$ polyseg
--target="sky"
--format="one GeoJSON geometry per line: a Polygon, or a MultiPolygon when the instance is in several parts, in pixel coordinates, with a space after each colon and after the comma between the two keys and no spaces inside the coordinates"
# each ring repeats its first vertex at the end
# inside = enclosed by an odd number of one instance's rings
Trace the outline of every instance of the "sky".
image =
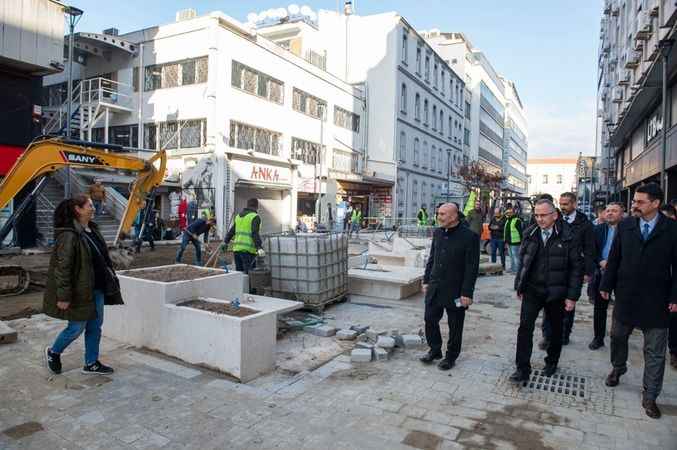
{"type": "MultiPolygon", "coordinates": [[[[362,15],[391,11],[397,11],[418,30],[437,29],[465,33],[475,47],[484,52],[498,73],[514,81],[526,110],[529,127],[529,157],[576,155],[594,155],[596,79],[599,30],[603,0],[558,0],[554,1],[532,0],[482,0],[468,1],[446,0],[353,0],[356,13],[362,15]]],[[[218,10],[245,23],[248,13],[283,7],[291,3],[310,6],[313,10],[337,8],[337,0],[278,1],[272,0],[222,1],[208,0],[118,0],[111,2],[96,0],[63,0],[85,11],[75,31],[101,32],[104,28],[115,27],[122,33],[175,21],[175,11],[186,8],[195,8],[199,15],[218,10]]]]}

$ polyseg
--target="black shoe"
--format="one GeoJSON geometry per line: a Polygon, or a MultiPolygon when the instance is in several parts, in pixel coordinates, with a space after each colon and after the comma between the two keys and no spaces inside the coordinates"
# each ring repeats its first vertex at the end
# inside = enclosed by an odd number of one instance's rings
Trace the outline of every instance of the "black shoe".
{"type": "Polygon", "coordinates": [[[568,335],[566,335],[562,337],[562,345],[564,346],[569,345],[570,341],[570,339],[568,335]]]}
{"type": "Polygon", "coordinates": [[[543,371],[542,370],[543,375],[547,377],[551,377],[557,370],[557,365],[553,364],[546,364],[546,365],[543,371]]]}
{"type": "Polygon", "coordinates": [[[590,343],[589,346],[588,346],[590,350],[596,350],[604,346],[604,342],[603,339],[598,339],[594,338],[590,343]]]}
{"type": "Polygon", "coordinates": [[[85,365],[82,370],[82,373],[87,374],[102,374],[104,375],[111,374],[115,371],[113,368],[103,365],[98,359],[96,362],[90,365],[85,365]]]}
{"type": "Polygon", "coordinates": [[[60,354],[55,353],[51,352],[50,347],[45,347],[44,353],[45,355],[45,362],[48,370],[54,374],[61,374],[62,370],[62,366],[60,358],[60,354]]]}
{"type": "Polygon", "coordinates": [[[538,346],[540,350],[547,350],[550,344],[548,340],[544,338],[539,342],[538,346]]]}
{"type": "Polygon", "coordinates": [[[661,412],[656,403],[655,400],[651,400],[643,399],[642,402],[642,406],[645,410],[646,415],[651,418],[655,419],[659,419],[661,416],[661,412]]]}
{"type": "Polygon", "coordinates": [[[618,385],[620,381],[620,377],[624,374],[626,373],[627,369],[620,370],[614,369],[612,369],[612,370],[609,374],[606,379],[605,384],[610,387],[614,387],[618,385]]]}
{"type": "Polygon", "coordinates": [[[442,359],[443,356],[441,352],[436,352],[430,351],[418,359],[425,364],[432,364],[435,360],[440,359],[442,359]]]}
{"type": "Polygon", "coordinates": [[[523,370],[518,369],[509,377],[509,381],[516,383],[520,383],[528,381],[530,376],[530,372],[523,370]]]}
{"type": "Polygon", "coordinates": [[[437,367],[441,370],[446,371],[451,369],[455,365],[455,361],[450,360],[446,358],[444,358],[438,363],[437,367]]]}

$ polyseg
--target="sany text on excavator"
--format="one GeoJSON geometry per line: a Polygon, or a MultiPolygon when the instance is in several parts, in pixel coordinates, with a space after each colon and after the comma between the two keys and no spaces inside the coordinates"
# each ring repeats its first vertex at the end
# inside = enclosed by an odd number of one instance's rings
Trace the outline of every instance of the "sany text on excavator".
{"type": "MultiPolygon", "coordinates": [[[[23,212],[39,194],[50,174],[64,167],[98,169],[118,169],[137,172],[137,177],[132,186],[128,202],[117,232],[114,245],[119,248],[122,240],[128,235],[133,222],[139,210],[145,202],[142,224],[146,224],[145,217],[153,206],[153,192],[162,182],[166,167],[166,152],[161,150],[148,159],[144,159],[125,154],[139,150],[113,145],[71,140],[59,137],[48,137],[33,142],[24,152],[0,184],[0,208],[4,208],[17,193],[33,180],[37,181],[31,193],[15,208],[14,212],[0,230],[0,243],[8,235],[23,212]]],[[[18,276],[20,286],[0,289],[0,295],[14,295],[24,290],[28,285],[28,274],[19,266],[0,266],[0,276],[18,276]]],[[[131,261],[121,253],[111,252],[111,256],[117,265],[127,266],[131,261]]]]}

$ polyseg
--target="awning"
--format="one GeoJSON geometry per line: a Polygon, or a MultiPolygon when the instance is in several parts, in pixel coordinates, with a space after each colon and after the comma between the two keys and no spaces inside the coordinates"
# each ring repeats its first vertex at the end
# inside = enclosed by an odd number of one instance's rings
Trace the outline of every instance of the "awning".
{"type": "Polygon", "coordinates": [[[0,175],[5,176],[10,170],[16,161],[23,152],[25,148],[17,146],[1,145],[0,143],[0,175]]]}
{"type": "Polygon", "coordinates": [[[238,179],[235,184],[237,188],[237,186],[241,186],[249,188],[267,189],[280,190],[291,190],[292,188],[290,184],[276,183],[262,183],[258,181],[254,181],[243,179],[238,179]]]}

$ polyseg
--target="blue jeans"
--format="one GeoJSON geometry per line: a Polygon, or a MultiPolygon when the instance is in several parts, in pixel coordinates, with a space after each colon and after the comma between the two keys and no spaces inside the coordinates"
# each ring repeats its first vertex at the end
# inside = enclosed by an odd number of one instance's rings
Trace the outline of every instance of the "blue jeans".
{"type": "Polygon", "coordinates": [[[256,255],[246,252],[234,252],[234,260],[236,267],[236,271],[243,272],[248,274],[249,270],[254,269],[256,265],[256,255]]]}
{"type": "Polygon", "coordinates": [[[516,245],[509,245],[509,251],[511,263],[510,271],[515,273],[519,271],[520,267],[519,266],[519,253],[520,245],[518,244],[516,245]]]}
{"type": "Polygon", "coordinates": [[[60,354],[77,338],[85,331],[85,365],[90,365],[96,362],[99,357],[99,347],[101,336],[101,331],[104,315],[104,293],[99,290],[95,290],[93,294],[96,310],[96,318],[85,321],[69,321],[67,326],[57,337],[50,350],[55,353],[60,354]]]}
{"type": "Polygon", "coordinates": [[[103,201],[99,200],[93,200],[93,205],[95,209],[95,215],[101,215],[103,211],[103,201]]]}
{"type": "Polygon", "coordinates": [[[352,222],[351,221],[350,226],[349,236],[352,236],[352,232],[356,232],[359,238],[360,224],[357,222],[352,222]]]}
{"type": "Polygon", "coordinates": [[[182,241],[179,249],[176,256],[176,263],[181,263],[182,257],[185,250],[189,242],[192,242],[195,248],[195,265],[202,266],[201,251],[201,245],[199,241],[193,238],[185,231],[182,236],[182,241]]]}
{"type": "Polygon", "coordinates": [[[501,265],[505,268],[505,241],[501,239],[493,239],[493,237],[490,241],[491,249],[491,262],[495,264],[497,257],[497,249],[500,256],[501,261],[501,265]]]}

